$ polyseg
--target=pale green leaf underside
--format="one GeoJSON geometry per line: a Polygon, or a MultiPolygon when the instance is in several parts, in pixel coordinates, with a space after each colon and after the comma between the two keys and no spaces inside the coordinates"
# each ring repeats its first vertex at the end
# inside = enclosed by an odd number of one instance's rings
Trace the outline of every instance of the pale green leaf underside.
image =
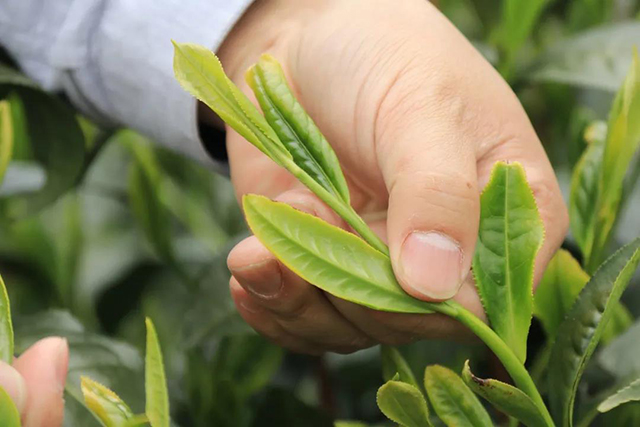
{"type": "Polygon", "coordinates": [[[640,379],[636,379],[632,383],[616,392],[603,401],[598,407],[598,411],[603,413],[611,410],[625,403],[636,401],[640,401],[640,379]]]}
{"type": "Polygon", "coordinates": [[[449,427],[484,427],[493,425],[490,417],[474,393],[469,389],[458,375],[449,369],[438,365],[431,365],[426,368],[424,382],[426,391],[434,410],[442,421],[449,427]]]}
{"type": "Polygon", "coordinates": [[[247,82],[253,90],[269,124],[292,156],[296,164],[306,172],[329,192],[342,199],[345,203],[349,204],[349,191],[336,154],[315,124],[297,100],[287,83],[285,75],[277,61],[269,55],[263,55],[257,64],[252,67],[246,74],[247,82]]]}
{"type": "Polygon", "coordinates": [[[277,162],[277,154],[289,156],[273,130],[250,100],[231,82],[224,72],[219,60],[211,50],[195,44],[174,42],[174,68],[175,76],[184,89],[203,102],[219,115],[228,125],[259,149],[277,162]]]}
{"type": "Polygon", "coordinates": [[[567,427],[572,424],[573,408],[578,385],[587,363],[601,338],[604,329],[613,312],[613,308],[628,284],[640,261],[640,237],[619,250],[602,265],[583,289],[576,302],[563,323],[559,327],[556,340],[552,350],[549,367],[549,396],[552,413],[557,424],[567,427]]]}
{"type": "Polygon", "coordinates": [[[530,397],[518,389],[510,385],[494,379],[482,379],[477,377],[471,372],[468,359],[462,373],[462,378],[470,389],[488,401],[500,411],[519,420],[528,427],[548,427],[547,423],[530,397]]]}
{"type": "Polygon", "coordinates": [[[11,398],[5,390],[0,386],[0,426],[5,427],[21,427],[20,417],[19,413],[16,407],[11,398]]]}
{"type": "Polygon", "coordinates": [[[274,202],[264,197],[255,195],[246,195],[242,201],[247,221],[252,231],[265,246],[286,266],[313,285],[337,297],[378,310],[411,313],[432,313],[432,304],[417,300],[405,293],[396,280],[388,257],[374,249],[360,238],[311,215],[299,211],[286,204],[274,202]]]}
{"type": "Polygon", "coordinates": [[[399,381],[388,381],[377,391],[377,403],[381,411],[391,420],[405,427],[430,427],[428,408],[424,397],[420,391],[415,386],[399,381]]]}
{"type": "Polygon", "coordinates": [[[544,227],[539,215],[534,197],[527,183],[524,170],[519,163],[496,162],[491,177],[481,196],[481,211],[478,241],[473,262],[473,270],[480,296],[493,329],[514,352],[519,359],[524,362],[526,355],[526,343],[532,315],[532,290],[534,262],[544,236],[544,227]]]}
{"type": "Polygon", "coordinates": [[[152,427],[169,427],[170,423],[168,392],[161,349],[155,329],[151,320],[147,317],[146,322],[147,332],[145,365],[145,381],[146,401],[145,412],[152,427]]]}
{"type": "Polygon", "coordinates": [[[7,292],[3,279],[0,276],[0,359],[6,363],[11,364],[13,363],[14,349],[14,338],[9,298],[7,292]]]}
{"type": "Polygon", "coordinates": [[[86,406],[100,421],[106,427],[124,427],[130,425],[130,421],[134,416],[128,405],[120,399],[120,397],[108,388],[86,377],[81,377],[81,388],[86,406]]]}

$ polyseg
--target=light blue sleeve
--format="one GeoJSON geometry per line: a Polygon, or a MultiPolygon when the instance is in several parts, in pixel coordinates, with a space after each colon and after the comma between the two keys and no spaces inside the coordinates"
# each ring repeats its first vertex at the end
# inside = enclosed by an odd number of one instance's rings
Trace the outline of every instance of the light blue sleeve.
{"type": "Polygon", "coordinates": [[[0,42],[18,62],[24,71],[48,90],[63,90],[79,109],[103,124],[124,125],[135,129],[167,147],[204,162],[210,161],[198,136],[196,101],[182,89],[174,79],[172,65],[173,50],[171,40],[197,43],[215,50],[252,0],[0,0],[0,42]]]}

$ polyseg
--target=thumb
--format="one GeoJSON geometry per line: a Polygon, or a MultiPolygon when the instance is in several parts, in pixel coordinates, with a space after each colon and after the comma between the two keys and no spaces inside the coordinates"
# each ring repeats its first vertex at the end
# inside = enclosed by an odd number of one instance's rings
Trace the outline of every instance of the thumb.
{"type": "Polygon", "coordinates": [[[14,366],[24,379],[28,392],[25,408],[22,412],[23,423],[24,427],[57,427],[62,425],[64,410],[63,392],[68,368],[68,345],[66,339],[55,337],[50,337],[38,341],[28,349],[15,361],[14,366]]]}
{"type": "Polygon", "coordinates": [[[390,144],[381,139],[378,146],[379,161],[389,193],[389,200],[387,228],[391,258],[395,273],[405,291],[415,297],[425,300],[446,300],[455,295],[469,273],[478,232],[479,214],[479,198],[475,157],[474,151],[460,134],[434,131],[432,122],[429,130],[414,121],[411,126],[401,126],[397,132],[388,132],[390,144]]]}
{"type": "Polygon", "coordinates": [[[0,361],[0,385],[7,393],[11,398],[19,412],[22,413],[25,407],[27,398],[27,390],[25,382],[23,378],[16,369],[4,362],[0,361]]]}

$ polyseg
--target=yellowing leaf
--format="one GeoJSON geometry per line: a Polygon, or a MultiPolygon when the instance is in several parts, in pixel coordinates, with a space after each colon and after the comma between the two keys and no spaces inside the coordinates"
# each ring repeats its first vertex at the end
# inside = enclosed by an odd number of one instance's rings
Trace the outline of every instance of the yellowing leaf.
{"type": "Polygon", "coordinates": [[[481,196],[481,212],[478,241],[473,262],[473,270],[477,287],[492,328],[513,351],[523,363],[526,357],[526,343],[532,315],[532,291],[534,264],[536,256],[543,240],[544,230],[532,192],[527,183],[524,170],[519,163],[508,164],[499,161],[493,168],[491,178],[481,196]]]}
{"type": "Polygon", "coordinates": [[[165,374],[162,354],[155,329],[151,320],[146,318],[147,335],[145,365],[145,379],[146,401],[145,413],[152,427],[169,427],[170,423],[169,404],[168,394],[165,374]]]}
{"type": "Polygon", "coordinates": [[[12,156],[14,135],[13,134],[13,123],[11,111],[11,105],[9,101],[5,100],[0,101],[0,184],[1,184],[7,168],[12,156]]]}
{"type": "Polygon", "coordinates": [[[87,408],[102,422],[105,427],[126,427],[134,416],[131,410],[126,403],[121,400],[118,395],[108,388],[87,377],[81,377],[81,388],[87,408]]]}
{"type": "Polygon", "coordinates": [[[20,415],[14,403],[11,398],[5,390],[0,386],[0,426],[5,427],[21,427],[20,415]]]}

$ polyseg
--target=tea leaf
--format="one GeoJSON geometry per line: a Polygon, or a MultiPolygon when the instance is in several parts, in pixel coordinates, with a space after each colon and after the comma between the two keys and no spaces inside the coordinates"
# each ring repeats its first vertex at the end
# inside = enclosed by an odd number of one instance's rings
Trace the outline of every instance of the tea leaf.
{"type": "Polygon", "coordinates": [[[13,133],[13,122],[11,110],[11,105],[9,101],[5,100],[0,101],[0,184],[1,184],[13,153],[13,142],[14,138],[13,133]]]}
{"type": "Polygon", "coordinates": [[[476,396],[465,384],[459,376],[449,369],[438,365],[434,365],[426,367],[424,382],[428,397],[436,413],[448,427],[481,427],[493,425],[490,417],[476,396]]]}
{"type": "Polygon", "coordinates": [[[391,420],[405,427],[430,427],[429,414],[427,404],[423,395],[415,386],[399,381],[389,381],[380,387],[377,393],[377,403],[381,411],[391,420]]]}
{"type": "MultiPolygon", "coordinates": [[[[559,327],[572,307],[580,292],[589,280],[589,275],[581,268],[579,264],[567,250],[560,249],[551,260],[534,295],[534,314],[542,323],[549,341],[553,341],[559,327]]],[[[631,315],[623,304],[619,300],[612,308],[612,317],[605,327],[602,338],[604,344],[626,330],[632,322],[631,315]]]]}
{"type": "Polygon", "coordinates": [[[128,405],[120,399],[120,397],[111,390],[97,382],[83,376],[81,379],[81,388],[85,403],[87,407],[101,422],[106,427],[124,427],[129,425],[128,421],[135,416],[134,415],[128,405]]]}
{"type": "Polygon", "coordinates": [[[520,390],[510,385],[494,379],[482,379],[474,375],[470,370],[469,361],[466,360],[462,374],[462,378],[470,389],[487,400],[500,411],[520,421],[528,427],[548,427],[548,425],[531,398],[520,390]]]}
{"type": "Polygon", "coordinates": [[[608,345],[600,351],[597,358],[600,365],[613,375],[620,381],[626,381],[630,378],[640,376],[640,358],[636,356],[640,353],[640,322],[636,322],[627,330],[615,339],[608,345]]]}
{"type": "Polygon", "coordinates": [[[337,157],[331,146],[297,100],[287,83],[284,73],[278,62],[272,56],[264,54],[260,59],[258,63],[250,68],[246,75],[246,80],[253,91],[267,120],[293,158],[294,162],[329,192],[340,198],[348,204],[350,199],[348,188],[337,157]]]}
{"type": "Polygon", "coordinates": [[[11,398],[5,390],[0,386],[0,425],[4,427],[21,427],[20,415],[14,403],[11,398]]]}
{"type": "Polygon", "coordinates": [[[640,65],[637,52],[634,48],[632,64],[623,84],[616,96],[611,109],[608,124],[608,133],[603,156],[599,187],[596,218],[594,226],[593,237],[594,241],[590,251],[585,253],[585,264],[587,273],[593,271],[599,263],[617,218],[623,189],[624,179],[634,154],[640,144],[640,65]]]}
{"type": "Polygon", "coordinates": [[[169,427],[170,423],[168,391],[167,387],[162,354],[155,329],[151,320],[146,318],[147,335],[145,365],[145,379],[146,401],[145,413],[149,420],[152,427],[169,427]]]}
{"type": "Polygon", "coordinates": [[[248,141],[277,162],[276,152],[290,157],[275,133],[257,109],[251,102],[233,83],[226,75],[218,58],[210,49],[195,44],[174,42],[174,68],[175,76],[183,88],[210,107],[225,122],[248,141]]]}
{"type": "Polygon", "coordinates": [[[381,345],[381,357],[383,377],[384,381],[389,381],[397,374],[399,377],[399,381],[412,385],[418,389],[420,388],[416,379],[409,365],[400,352],[396,348],[386,345],[381,345]]]}
{"type": "Polygon", "coordinates": [[[607,412],[625,403],[640,400],[640,379],[637,379],[627,386],[617,391],[602,402],[598,407],[598,411],[602,413],[607,412]]]}
{"type": "Polygon", "coordinates": [[[331,294],[343,299],[378,310],[411,313],[433,313],[432,304],[415,299],[404,292],[396,280],[388,257],[373,248],[360,238],[337,227],[330,225],[318,218],[299,211],[286,204],[274,202],[264,197],[255,195],[248,195],[243,198],[243,205],[247,221],[252,231],[265,246],[286,266],[310,283],[331,294]]]}
{"type": "Polygon", "coordinates": [[[14,355],[14,336],[11,316],[10,303],[5,284],[1,276],[0,277],[0,360],[4,361],[5,363],[12,364],[14,355]]]}
{"type": "Polygon", "coordinates": [[[535,258],[543,240],[544,230],[536,205],[534,197],[527,183],[524,170],[519,163],[508,164],[499,161],[493,168],[491,178],[481,196],[481,211],[478,241],[473,262],[473,270],[477,287],[488,317],[493,329],[514,352],[523,363],[526,356],[526,342],[531,321],[533,298],[532,294],[533,274],[535,258]]]}
{"type": "Polygon", "coordinates": [[[612,309],[626,287],[640,261],[640,237],[619,250],[602,265],[583,289],[566,319],[559,327],[556,340],[552,350],[549,366],[549,396],[552,412],[557,424],[567,427],[572,424],[574,402],[577,388],[583,372],[601,337],[603,330],[612,314],[612,309]]]}

